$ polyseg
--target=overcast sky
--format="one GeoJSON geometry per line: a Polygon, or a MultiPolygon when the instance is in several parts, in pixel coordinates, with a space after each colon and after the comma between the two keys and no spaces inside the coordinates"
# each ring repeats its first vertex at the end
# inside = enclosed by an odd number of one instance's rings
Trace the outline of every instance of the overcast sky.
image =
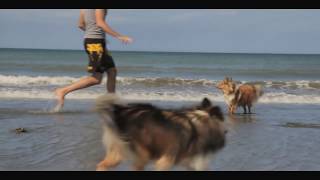
{"type": "MultiPolygon", "coordinates": [[[[158,9],[110,9],[107,17],[107,21],[116,31],[134,38],[134,43],[130,45],[123,45],[111,37],[108,37],[110,44],[108,45],[110,50],[151,51],[180,51],[203,52],[240,52],[263,53],[320,53],[320,10],[248,10],[242,9],[230,10],[212,9],[204,10],[188,9],[190,10],[158,9]]],[[[17,10],[10,10],[2,9],[0,12],[0,48],[30,48],[53,49],[82,49],[82,44],[83,32],[77,26],[79,15],[79,10],[75,9],[62,9],[56,10],[52,9],[30,10],[23,9],[17,10]]]]}

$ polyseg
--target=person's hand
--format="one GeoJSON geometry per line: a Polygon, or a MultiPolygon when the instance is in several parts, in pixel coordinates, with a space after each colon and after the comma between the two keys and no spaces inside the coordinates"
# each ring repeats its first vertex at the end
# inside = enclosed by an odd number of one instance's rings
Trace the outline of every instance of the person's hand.
{"type": "Polygon", "coordinates": [[[122,42],[125,44],[132,43],[133,41],[133,39],[127,36],[118,36],[117,38],[122,42]]]}

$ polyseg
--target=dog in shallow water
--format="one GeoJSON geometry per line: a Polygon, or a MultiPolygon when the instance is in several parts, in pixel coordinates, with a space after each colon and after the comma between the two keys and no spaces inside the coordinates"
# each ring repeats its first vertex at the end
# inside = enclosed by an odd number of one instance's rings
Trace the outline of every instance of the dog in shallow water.
{"type": "Polygon", "coordinates": [[[258,100],[263,94],[262,87],[259,85],[244,84],[237,86],[235,82],[230,78],[226,77],[225,79],[217,84],[217,88],[221,90],[223,92],[225,100],[228,106],[229,113],[233,114],[239,106],[243,107],[244,113],[245,114],[247,114],[247,107],[248,109],[249,114],[251,114],[251,108],[258,100]]]}
{"type": "Polygon", "coordinates": [[[106,95],[98,98],[96,105],[98,111],[102,118],[103,124],[103,140],[106,150],[106,156],[97,166],[97,170],[106,170],[117,166],[124,160],[132,160],[134,170],[144,170],[144,167],[151,161],[155,161],[154,165],[156,170],[168,170],[175,165],[180,165],[192,170],[206,170],[210,155],[212,155],[216,152],[224,147],[226,130],[223,122],[224,118],[222,112],[218,106],[213,106],[209,99],[205,98],[200,104],[189,108],[173,109],[163,109],[147,103],[124,103],[114,95],[106,95]]]}

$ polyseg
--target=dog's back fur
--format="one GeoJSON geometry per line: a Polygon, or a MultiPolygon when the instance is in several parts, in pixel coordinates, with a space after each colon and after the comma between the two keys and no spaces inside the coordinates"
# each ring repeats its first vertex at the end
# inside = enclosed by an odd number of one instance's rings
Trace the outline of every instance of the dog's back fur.
{"type": "Polygon", "coordinates": [[[223,125],[223,115],[219,107],[210,105],[212,104],[208,99],[204,99],[201,105],[188,108],[179,109],[175,110],[159,108],[151,104],[143,103],[128,104],[121,102],[116,96],[109,95],[98,98],[97,105],[97,111],[101,114],[104,124],[104,140],[107,150],[106,158],[97,166],[97,170],[104,170],[113,167],[117,165],[126,158],[133,158],[134,166],[135,170],[142,170],[147,163],[151,160],[156,160],[155,167],[158,170],[165,170],[177,164],[184,165],[189,168],[199,170],[205,169],[208,160],[207,156],[224,147],[225,143],[225,129],[223,125]]]}
{"type": "Polygon", "coordinates": [[[244,111],[244,113],[247,113],[247,107],[249,111],[250,114],[251,112],[251,108],[258,100],[263,94],[262,86],[257,84],[251,85],[253,84],[244,84],[237,86],[235,82],[230,78],[225,78],[224,80],[218,83],[217,88],[221,89],[223,91],[226,102],[227,103],[229,108],[229,112],[233,114],[239,106],[243,107],[244,111]]]}

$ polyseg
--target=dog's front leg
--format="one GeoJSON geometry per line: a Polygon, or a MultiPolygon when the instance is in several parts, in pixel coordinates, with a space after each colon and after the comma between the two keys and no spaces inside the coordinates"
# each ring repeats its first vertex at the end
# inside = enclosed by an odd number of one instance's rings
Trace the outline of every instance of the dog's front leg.
{"type": "Polygon", "coordinates": [[[139,162],[138,160],[134,162],[132,169],[135,171],[143,171],[145,167],[148,162],[148,160],[142,160],[142,158],[139,162]]]}
{"type": "Polygon", "coordinates": [[[173,166],[175,162],[175,158],[171,155],[163,155],[161,158],[156,161],[155,166],[155,170],[160,171],[164,171],[168,170],[173,166]]]}
{"type": "Polygon", "coordinates": [[[119,165],[123,158],[121,152],[119,151],[113,150],[109,152],[106,156],[103,161],[100,162],[97,166],[96,171],[103,171],[108,170],[108,169],[116,166],[119,165]]]}
{"type": "Polygon", "coordinates": [[[232,114],[230,115],[234,114],[237,108],[237,105],[230,105],[229,112],[229,114],[232,114]]]}
{"type": "Polygon", "coordinates": [[[232,106],[230,104],[228,107],[229,114],[233,114],[232,110],[232,106]]]}

